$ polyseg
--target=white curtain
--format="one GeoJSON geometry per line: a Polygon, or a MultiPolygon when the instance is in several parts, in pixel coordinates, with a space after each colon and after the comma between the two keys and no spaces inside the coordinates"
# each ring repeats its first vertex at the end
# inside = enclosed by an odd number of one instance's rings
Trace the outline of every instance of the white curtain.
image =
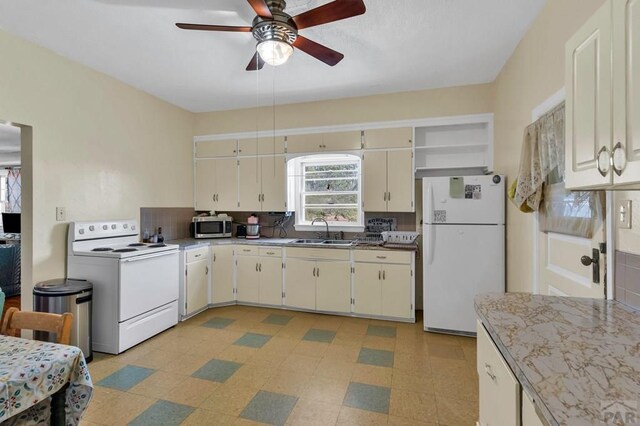
{"type": "Polygon", "coordinates": [[[13,213],[21,213],[21,169],[18,168],[8,169],[7,182],[7,205],[6,212],[13,213]]]}

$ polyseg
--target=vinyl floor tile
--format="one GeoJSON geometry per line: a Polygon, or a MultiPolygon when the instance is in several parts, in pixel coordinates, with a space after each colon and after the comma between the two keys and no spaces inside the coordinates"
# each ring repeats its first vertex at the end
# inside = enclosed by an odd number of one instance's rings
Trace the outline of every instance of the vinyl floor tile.
{"type": "Polygon", "coordinates": [[[246,333],[240,338],[234,342],[234,345],[244,346],[254,348],[261,348],[271,339],[271,335],[267,335],[252,333],[246,333]]]}
{"type": "Polygon", "coordinates": [[[243,418],[273,425],[284,425],[297,402],[298,398],[293,396],[265,391],[259,391],[242,412],[240,416],[243,418]]]}
{"type": "Polygon", "coordinates": [[[97,384],[100,386],[126,391],[130,389],[150,376],[155,372],[155,370],[147,368],[129,365],[127,365],[101,380],[97,384]]]}
{"type": "Polygon", "coordinates": [[[267,324],[282,325],[286,325],[290,322],[293,317],[285,315],[271,314],[261,322],[267,324]]]}
{"type": "Polygon", "coordinates": [[[157,402],[150,407],[134,419],[129,425],[134,426],[171,426],[178,425],[190,415],[195,409],[191,407],[162,400],[157,402]]]}
{"type": "Polygon", "coordinates": [[[396,336],[396,327],[385,326],[373,325],[369,325],[367,331],[367,336],[375,336],[382,337],[395,338],[396,336]]]}
{"type": "Polygon", "coordinates": [[[227,381],[242,365],[242,364],[230,361],[213,359],[192,374],[193,377],[206,380],[223,383],[227,381]]]}
{"type": "Polygon", "coordinates": [[[234,322],[235,322],[235,319],[226,318],[218,317],[214,317],[200,325],[204,327],[220,329],[224,329],[225,328],[234,322]]]}
{"type": "Polygon", "coordinates": [[[359,363],[372,365],[384,367],[392,367],[394,363],[394,353],[390,351],[384,350],[375,349],[363,347],[360,352],[358,358],[357,362],[359,363]]]}
{"type": "Polygon", "coordinates": [[[336,336],[336,332],[332,330],[315,329],[311,329],[304,335],[303,340],[310,341],[327,343],[331,343],[336,336]]]}
{"type": "Polygon", "coordinates": [[[390,388],[371,385],[354,382],[350,382],[344,401],[344,405],[354,408],[385,414],[389,414],[389,408],[391,392],[390,388]]]}

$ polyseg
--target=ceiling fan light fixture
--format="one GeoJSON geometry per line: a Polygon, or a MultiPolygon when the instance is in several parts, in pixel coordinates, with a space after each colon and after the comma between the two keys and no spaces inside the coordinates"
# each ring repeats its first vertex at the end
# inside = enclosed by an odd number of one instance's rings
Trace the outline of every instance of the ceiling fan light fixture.
{"type": "Polygon", "coordinates": [[[259,42],[257,46],[257,50],[263,61],[272,66],[278,66],[285,63],[293,53],[293,48],[290,44],[280,40],[269,39],[259,42]]]}

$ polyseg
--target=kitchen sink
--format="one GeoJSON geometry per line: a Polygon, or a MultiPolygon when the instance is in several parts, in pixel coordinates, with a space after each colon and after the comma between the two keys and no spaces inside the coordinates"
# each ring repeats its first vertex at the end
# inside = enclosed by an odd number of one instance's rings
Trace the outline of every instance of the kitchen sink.
{"type": "Polygon", "coordinates": [[[294,244],[321,244],[325,242],[325,240],[323,239],[299,239],[292,242],[294,244]]]}
{"type": "Polygon", "coordinates": [[[345,246],[352,245],[353,243],[353,241],[349,240],[327,240],[322,243],[323,244],[330,245],[345,246]]]}

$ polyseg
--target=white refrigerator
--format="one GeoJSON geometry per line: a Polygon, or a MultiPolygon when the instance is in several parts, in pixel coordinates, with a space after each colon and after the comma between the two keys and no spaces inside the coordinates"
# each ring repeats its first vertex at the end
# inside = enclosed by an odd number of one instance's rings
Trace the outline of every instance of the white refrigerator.
{"type": "Polygon", "coordinates": [[[423,292],[424,330],[465,335],[475,335],[476,317],[473,300],[476,294],[488,292],[505,292],[505,181],[502,175],[439,177],[423,178],[423,242],[424,246],[423,273],[423,292]]]}

